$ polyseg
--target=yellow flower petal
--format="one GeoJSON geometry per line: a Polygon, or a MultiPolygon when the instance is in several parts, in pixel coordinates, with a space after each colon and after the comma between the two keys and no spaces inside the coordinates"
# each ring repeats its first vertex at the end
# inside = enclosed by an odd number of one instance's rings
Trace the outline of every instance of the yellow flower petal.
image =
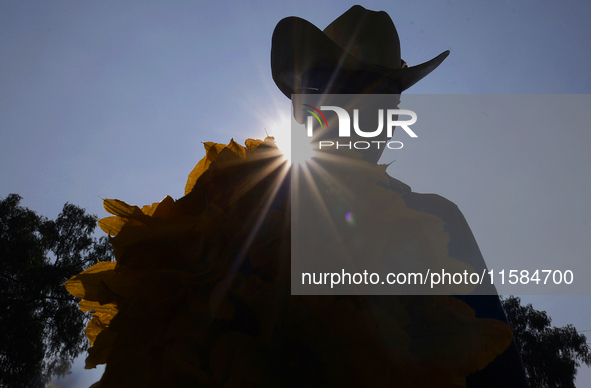
{"type": "Polygon", "coordinates": [[[105,313],[95,312],[92,319],[88,322],[85,333],[90,342],[91,346],[93,346],[98,335],[109,327],[110,322],[115,315],[105,313]]]}
{"type": "Polygon", "coordinates": [[[119,216],[128,217],[136,215],[141,215],[143,214],[141,210],[138,206],[132,205],[134,206],[128,204],[123,201],[116,199],[106,199],[103,201],[103,205],[106,211],[112,214],[119,216]]]}
{"type": "Polygon", "coordinates": [[[206,156],[196,165],[189,175],[185,188],[185,195],[191,192],[196,183],[198,178],[210,167],[211,161],[206,156]]]}
{"type": "Polygon", "coordinates": [[[204,145],[206,151],[206,155],[194,168],[189,175],[185,188],[185,195],[191,192],[197,181],[200,176],[208,169],[212,162],[216,160],[218,155],[225,147],[225,145],[212,142],[205,142],[204,145]]]}
{"type": "Polygon", "coordinates": [[[110,278],[115,274],[114,269],[117,263],[113,262],[102,261],[89,268],[81,273],[70,278],[65,284],[67,291],[75,297],[80,298],[98,301],[98,295],[101,280],[110,278]]]}
{"type": "Polygon", "coordinates": [[[98,225],[104,232],[110,236],[116,236],[121,230],[128,220],[117,216],[107,217],[99,220],[98,225]]]}
{"type": "Polygon", "coordinates": [[[241,158],[243,159],[246,158],[246,148],[243,146],[234,141],[233,137],[227,147],[229,149],[241,158]]]}
{"type": "Polygon", "coordinates": [[[90,369],[94,368],[98,365],[107,363],[107,361],[113,347],[113,344],[117,336],[117,334],[108,329],[105,329],[98,334],[96,338],[92,347],[88,351],[88,356],[85,361],[85,369],[90,369]]]}
{"type": "Polygon", "coordinates": [[[259,139],[252,139],[250,138],[245,141],[245,145],[248,150],[253,150],[263,143],[263,140],[259,139]]]}
{"type": "Polygon", "coordinates": [[[117,314],[118,310],[115,304],[109,303],[102,305],[97,301],[83,300],[79,302],[79,307],[83,312],[91,311],[95,311],[99,312],[113,315],[113,316],[117,314]]]}

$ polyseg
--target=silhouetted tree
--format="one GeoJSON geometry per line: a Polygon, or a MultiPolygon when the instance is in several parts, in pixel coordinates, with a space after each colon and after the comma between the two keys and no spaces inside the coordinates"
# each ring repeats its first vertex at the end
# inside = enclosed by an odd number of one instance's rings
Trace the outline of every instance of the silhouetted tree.
{"type": "Polygon", "coordinates": [[[106,238],[97,239],[92,236],[97,224],[96,218],[85,213],[83,209],[67,203],[56,220],[49,220],[24,207],[19,206],[21,196],[11,194],[0,202],[0,387],[43,387],[54,375],[62,376],[69,372],[73,360],[88,347],[84,330],[87,316],[79,310],[76,300],[64,289],[63,284],[67,279],[100,260],[112,260],[111,248],[106,238]]]}
{"type": "Polygon", "coordinates": [[[574,383],[577,369],[581,364],[591,365],[591,358],[590,349],[586,342],[586,337],[578,332],[574,326],[570,324],[560,328],[550,326],[552,320],[545,311],[539,311],[534,309],[531,304],[522,307],[520,297],[511,296],[501,301],[507,316],[509,324],[513,330],[515,341],[520,351],[529,381],[532,388],[556,388],[560,387],[567,388],[575,387],[574,383]]]}

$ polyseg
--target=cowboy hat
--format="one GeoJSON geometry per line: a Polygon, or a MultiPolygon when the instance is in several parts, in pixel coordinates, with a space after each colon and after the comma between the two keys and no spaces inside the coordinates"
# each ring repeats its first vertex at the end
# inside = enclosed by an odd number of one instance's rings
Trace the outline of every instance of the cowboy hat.
{"type": "Polygon", "coordinates": [[[395,26],[387,13],[367,10],[356,4],[322,31],[306,20],[296,17],[287,17],[280,21],[275,28],[272,39],[271,64],[273,79],[281,91],[289,98],[306,85],[305,74],[313,69],[328,69],[348,71],[361,71],[375,74],[387,81],[396,83],[400,92],[409,88],[436,68],[448,55],[450,51],[445,51],[433,59],[420,65],[409,67],[401,60],[399,39],[395,26]]]}

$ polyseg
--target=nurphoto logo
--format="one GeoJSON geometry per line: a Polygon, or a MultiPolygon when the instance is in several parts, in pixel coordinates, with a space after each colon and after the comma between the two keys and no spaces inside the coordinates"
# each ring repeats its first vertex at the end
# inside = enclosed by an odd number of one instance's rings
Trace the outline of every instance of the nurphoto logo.
{"type": "Polygon", "coordinates": [[[306,126],[306,134],[308,138],[314,137],[314,127],[319,128],[327,133],[329,129],[329,121],[332,125],[335,114],[338,124],[338,140],[336,137],[336,128],[331,128],[329,133],[333,135],[329,140],[322,136],[322,140],[318,140],[318,149],[337,148],[345,148],[362,150],[372,148],[383,149],[381,148],[402,149],[404,144],[400,141],[388,141],[393,135],[394,127],[400,127],[412,138],[418,138],[417,134],[409,127],[417,121],[417,113],[407,109],[379,109],[369,106],[364,108],[363,112],[356,108],[352,110],[353,120],[347,109],[336,105],[323,105],[319,107],[309,104],[302,104],[302,110],[307,113],[306,126]],[[367,126],[367,120],[361,119],[362,125],[360,125],[360,116],[373,114],[375,119],[377,113],[377,129],[374,123],[372,127],[367,126]],[[385,136],[382,134],[385,129],[385,136]],[[353,134],[351,128],[353,126],[353,134]]]}

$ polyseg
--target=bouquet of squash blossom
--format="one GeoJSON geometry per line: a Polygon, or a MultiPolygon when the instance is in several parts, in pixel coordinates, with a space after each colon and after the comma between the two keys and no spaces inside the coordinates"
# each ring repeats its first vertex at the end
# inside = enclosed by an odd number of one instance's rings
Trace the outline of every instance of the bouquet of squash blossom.
{"type": "MultiPolygon", "coordinates": [[[[465,376],[484,367],[510,345],[511,330],[501,321],[476,318],[473,310],[461,301],[444,296],[291,296],[290,291],[290,167],[270,137],[263,141],[248,139],[243,147],[232,140],[227,144],[205,143],[206,155],[189,175],[184,197],[177,200],[167,197],[160,202],[140,208],[112,198],[104,201],[105,210],[114,215],[103,219],[98,224],[109,236],[117,262],[100,262],[69,280],[65,285],[71,294],[81,299],[80,309],[93,312],[86,331],[91,346],[85,368],[106,364],[104,375],[93,387],[230,387],[237,386],[270,387],[368,387],[391,386],[416,387],[465,387],[465,376]]],[[[433,223],[432,216],[407,208],[399,198],[389,198],[378,183],[386,175],[383,166],[367,165],[367,172],[351,171],[348,182],[362,182],[365,195],[372,200],[391,201],[415,223],[433,223]],[[381,195],[371,195],[375,187],[381,195]]],[[[447,241],[442,230],[430,231],[444,245],[447,241]]]]}

